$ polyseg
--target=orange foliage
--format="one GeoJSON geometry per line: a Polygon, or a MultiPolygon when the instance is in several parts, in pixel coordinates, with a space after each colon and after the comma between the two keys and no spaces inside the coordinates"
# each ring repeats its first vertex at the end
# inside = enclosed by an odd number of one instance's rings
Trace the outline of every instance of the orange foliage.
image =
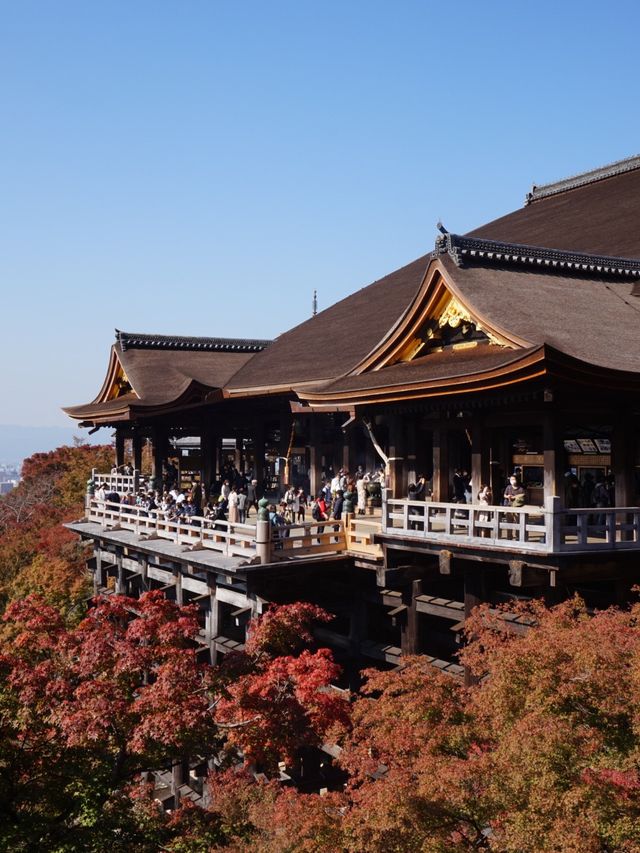
{"type": "Polygon", "coordinates": [[[364,689],[352,706],[352,727],[344,736],[339,761],[349,778],[344,792],[317,797],[260,785],[249,779],[217,777],[211,782],[215,808],[236,820],[228,848],[237,853],[307,850],[313,851],[459,853],[475,851],[502,853],[640,853],[640,604],[627,611],[613,609],[591,615],[577,598],[547,611],[540,602],[521,605],[538,623],[525,636],[505,632],[501,621],[486,606],[477,609],[467,626],[468,643],[461,656],[479,679],[469,688],[434,670],[421,658],[407,659],[401,669],[388,672],[369,671],[364,689]]]}
{"type": "Polygon", "coordinates": [[[86,485],[92,469],[110,470],[114,450],[108,446],[79,445],[74,447],[65,446],[47,453],[37,453],[23,462],[21,482],[12,492],[0,499],[0,609],[8,602],[36,591],[63,612],[76,613],[78,604],[89,592],[84,566],[85,553],[76,536],[61,526],[64,522],[82,517],[86,485]]]}

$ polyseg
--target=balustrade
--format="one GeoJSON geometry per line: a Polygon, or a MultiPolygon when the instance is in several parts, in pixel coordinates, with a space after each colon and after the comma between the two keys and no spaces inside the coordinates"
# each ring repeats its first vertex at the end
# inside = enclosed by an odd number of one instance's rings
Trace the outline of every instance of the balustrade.
{"type": "Polygon", "coordinates": [[[251,524],[245,524],[194,516],[187,518],[167,519],[161,511],[90,498],[87,507],[87,521],[97,523],[107,529],[132,531],[135,535],[168,540],[181,545],[214,550],[228,556],[252,558],[259,556],[275,561],[282,559],[325,553],[343,553],[347,547],[344,524],[340,521],[306,522],[275,526],[265,523],[258,543],[256,527],[251,524]]]}
{"type": "Polygon", "coordinates": [[[407,500],[391,498],[387,492],[384,496],[382,524],[382,531],[386,534],[421,540],[496,548],[503,550],[550,553],[580,551],[640,549],[640,507],[560,509],[558,497],[548,498],[544,506],[509,507],[407,500]]]}

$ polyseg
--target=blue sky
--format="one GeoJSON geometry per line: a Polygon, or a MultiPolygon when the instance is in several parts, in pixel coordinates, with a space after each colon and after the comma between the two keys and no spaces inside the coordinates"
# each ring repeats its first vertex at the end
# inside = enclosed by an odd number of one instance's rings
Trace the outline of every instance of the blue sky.
{"type": "MultiPolygon", "coordinates": [[[[637,42],[640,8],[634,3],[350,2],[144,2],[38,2],[6,0],[0,3],[0,276],[3,318],[0,351],[5,370],[0,423],[68,425],[58,406],[91,400],[102,382],[114,329],[183,334],[271,337],[308,317],[315,288],[321,308],[431,249],[438,217],[453,231],[464,231],[520,206],[529,187],[640,152],[637,42]]],[[[341,341],[327,341],[326,359],[341,341]]]]}

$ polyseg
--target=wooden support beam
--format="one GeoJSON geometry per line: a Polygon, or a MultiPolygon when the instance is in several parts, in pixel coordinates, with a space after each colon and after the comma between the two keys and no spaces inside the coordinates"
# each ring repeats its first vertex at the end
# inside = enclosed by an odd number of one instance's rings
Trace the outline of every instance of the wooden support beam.
{"type": "Polygon", "coordinates": [[[441,550],[438,555],[439,563],[439,570],[440,574],[445,575],[450,575],[452,566],[452,555],[451,551],[445,550],[441,550]]]}
{"type": "Polygon", "coordinates": [[[176,602],[180,607],[184,604],[182,588],[182,575],[180,569],[176,569],[174,572],[175,592],[176,598],[176,602]]]}
{"type": "Polygon", "coordinates": [[[125,462],[125,436],[123,431],[119,429],[116,430],[115,445],[115,465],[119,467],[123,466],[125,462]]]}
{"type": "Polygon", "coordinates": [[[425,473],[417,470],[417,433],[415,415],[406,421],[405,426],[405,472],[407,487],[411,483],[415,483],[419,473],[425,473]]]}
{"type": "Polygon", "coordinates": [[[489,436],[480,417],[476,415],[472,420],[471,437],[472,441],[471,454],[471,469],[472,491],[474,501],[475,501],[482,485],[490,485],[490,449],[489,436]]]}
{"type": "Polygon", "coordinates": [[[451,493],[449,462],[449,437],[446,425],[442,424],[433,430],[433,475],[432,492],[434,501],[450,501],[451,493]]]}
{"type": "Polygon", "coordinates": [[[310,460],[310,495],[315,498],[322,487],[322,435],[323,435],[321,415],[311,415],[309,428],[310,432],[309,456],[310,460]]]}
{"type": "Polygon", "coordinates": [[[142,467],[142,450],[145,439],[137,432],[135,432],[132,439],[132,444],[133,466],[135,470],[139,472],[142,467]]]}
{"type": "Polygon", "coordinates": [[[292,425],[292,416],[290,411],[281,414],[280,421],[280,437],[278,454],[281,458],[279,463],[280,481],[281,490],[285,485],[290,483],[291,471],[290,459],[288,457],[292,425]]]}
{"type": "Polygon", "coordinates": [[[246,626],[251,619],[253,614],[253,609],[250,605],[246,607],[242,607],[232,611],[231,615],[234,620],[236,627],[246,626]]]}
{"type": "MultiPolygon", "coordinates": [[[[486,577],[484,572],[475,567],[466,569],[464,575],[464,610],[465,620],[469,618],[474,608],[486,601],[486,585],[485,581],[486,577]]],[[[464,669],[464,681],[465,685],[469,686],[477,680],[466,666],[464,669]]]]}
{"type": "Polygon", "coordinates": [[[152,438],[153,472],[156,488],[161,489],[163,477],[163,466],[166,460],[167,442],[167,431],[159,427],[154,427],[152,438]]]}
{"type": "Polygon", "coordinates": [[[565,497],[564,478],[564,462],[563,425],[554,411],[546,411],[543,418],[543,447],[544,469],[544,498],[556,496],[560,498],[560,507],[564,506],[565,497]]]}
{"type": "Polygon", "coordinates": [[[519,560],[509,560],[509,582],[511,586],[518,587],[537,587],[550,585],[550,573],[542,570],[531,568],[526,562],[519,560]]]}
{"type": "Polygon", "coordinates": [[[101,587],[104,586],[101,549],[97,548],[94,548],[95,564],[95,569],[93,577],[93,582],[94,594],[98,595],[101,587]]]}
{"type": "Polygon", "coordinates": [[[216,590],[212,589],[210,593],[210,604],[207,619],[207,636],[209,643],[209,652],[212,665],[216,665],[218,661],[218,651],[215,642],[215,638],[219,632],[219,604],[217,599],[216,590]]]}
{"type": "Polygon", "coordinates": [[[407,493],[407,485],[405,473],[404,455],[405,451],[404,428],[404,423],[401,417],[397,415],[391,415],[389,419],[389,479],[388,486],[391,490],[392,497],[399,498],[406,497],[407,493]]]}
{"type": "Polygon", "coordinates": [[[260,420],[255,426],[252,433],[252,437],[254,448],[254,477],[258,482],[258,489],[259,495],[262,495],[263,491],[265,452],[265,437],[264,424],[260,420]]]}
{"type": "Polygon", "coordinates": [[[116,585],[115,592],[122,595],[126,594],[125,578],[122,554],[116,554],[115,559],[117,570],[116,585]]]}
{"type": "Polygon", "coordinates": [[[634,472],[636,457],[636,434],[627,420],[615,424],[612,436],[611,452],[612,470],[615,480],[615,506],[624,507],[633,505],[635,494],[634,472]]]}
{"type": "Polygon", "coordinates": [[[388,568],[383,565],[376,566],[376,583],[378,587],[385,588],[392,586],[399,582],[402,573],[396,568],[388,568]]]}
{"type": "Polygon", "coordinates": [[[469,617],[473,609],[486,601],[485,574],[480,567],[474,567],[470,569],[465,569],[464,578],[464,611],[465,619],[469,617]]]}
{"type": "Polygon", "coordinates": [[[418,579],[413,581],[409,587],[405,590],[403,596],[406,608],[406,617],[401,627],[401,646],[403,654],[408,655],[419,653],[419,618],[416,601],[417,597],[422,594],[422,580],[418,579]]]}
{"type": "Polygon", "coordinates": [[[208,498],[212,491],[212,485],[216,479],[217,473],[218,437],[215,431],[209,427],[205,427],[201,434],[201,472],[203,491],[203,498],[208,498]]]}

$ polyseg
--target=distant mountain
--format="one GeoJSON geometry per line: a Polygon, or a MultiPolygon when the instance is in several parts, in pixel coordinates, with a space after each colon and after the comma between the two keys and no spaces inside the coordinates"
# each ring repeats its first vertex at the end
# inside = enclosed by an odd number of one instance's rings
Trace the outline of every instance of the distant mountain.
{"type": "Polygon", "coordinates": [[[88,430],[75,427],[51,427],[8,425],[0,425],[0,463],[15,463],[19,469],[23,460],[36,452],[47,452],[63,445],[73,445],[75,436],[81,438],[83,443],[96,444],[111,444],[111,431],[107,429],[102,429],[92,435],[88,435],[88,430]]]}

